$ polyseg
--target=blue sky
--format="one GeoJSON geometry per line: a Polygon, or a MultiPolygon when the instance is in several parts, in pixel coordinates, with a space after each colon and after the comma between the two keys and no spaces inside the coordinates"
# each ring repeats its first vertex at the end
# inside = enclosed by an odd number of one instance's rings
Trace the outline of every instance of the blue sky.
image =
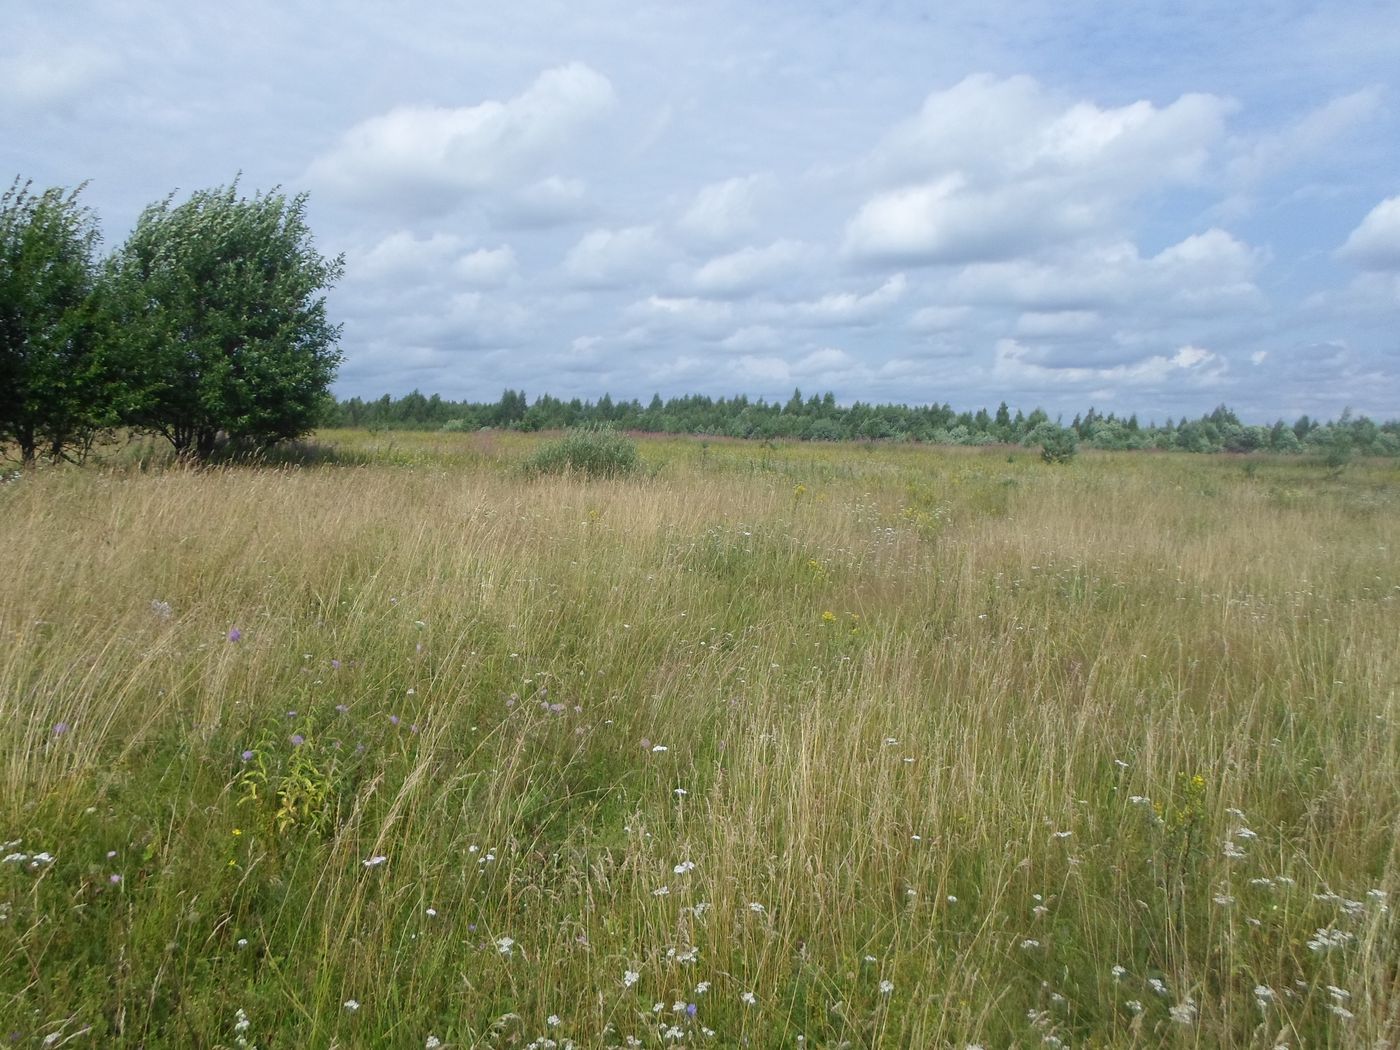
{"type": "Polygon", "coordinates": [[[11,8],[0,48],[0,175],[70,186],[87,179],[86,201],[102,215],[109,245],[122,241],[142,206],[169,193],[225,184],[241,171],[245,189],[308,190],[319,246],[348,260],[331,309],[344,324],[341,396],[426,391],[489,400],[506,387],[566,396],[835,392],[837,398],[1078,411],[1093,406],[1158,418],[1230,404],[1251,420],[1355,412],[1400,416],[1400,13],[1388,3],[946,3],[631,3],[537,0],[498,5],[229,3],[216,6],[54,1],[11,8]]]}

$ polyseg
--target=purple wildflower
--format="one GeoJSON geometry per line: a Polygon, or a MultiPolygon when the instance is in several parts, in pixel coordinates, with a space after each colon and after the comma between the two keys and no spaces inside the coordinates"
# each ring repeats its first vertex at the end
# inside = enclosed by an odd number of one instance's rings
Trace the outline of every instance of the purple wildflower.
{"type": "Polygon", "coordinates": [[[241,754],[241,758],[243,762],[248,762],[254,757],[255,753],[252,749],[244,750],[241,754]]]}
{"type": "Polygon", "coordinates": [[[227,637],[229,642],[236,642],[240,641],[242,634],[241,629],[234,627],[229,630],[227,637]]]}
{"type": "Polygon", "coordinates": [[[290,741],[293,747],[300,747],[305,741],[303,734],[294,734],[290,737],[290,741]]]}
{"type": "Polygon", "coordinates": [[[109,876],[109,882],[113,885],[119,885],[122,881],[122,875],[114,873],[109,876]]]}
{"type": "Polygon", "coordinates": [[[67,722],[59,721],[53,728],[53,736],[61,736],[68,732],[70,727],[67,722]]]}
{"type": "Polygon", "coordinates": [[[697,1004],[693,1003],[689,1003],[686,1007],[686,1012],[688,1016],[692,1018],[696,1016],[697,1012],[697,1004]]]}
{"type": "Polygon", "coordinates": [[[331,666],[333,670],[339,670],[341,666],[341,661],[338,659],[331,659],[331,666]]]}
{"type": "Polygon", "coordinates": [[[391,714],[389,718],[391,725],[396,726],[400,724],[400,720],[399,716],[391,714]]]}

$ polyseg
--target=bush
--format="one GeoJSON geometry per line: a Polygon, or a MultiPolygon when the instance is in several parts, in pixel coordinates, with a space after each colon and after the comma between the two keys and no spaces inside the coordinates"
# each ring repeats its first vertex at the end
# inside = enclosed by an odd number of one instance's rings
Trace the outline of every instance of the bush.
{"type": "Polygon", "coordinates": [[[525,460],[524,469],[529,476],[548,474],[579,474],[597,478],[617,478],[634,474],[641,467],[636,442],[604,425],[571,429],[563,438],[544,444],[525,460]]]}
{"type": "Polygon", "coordinates": [[[1035,435],[1041,443],[1041,458],[1047,463],[1055,464],[1070,462],[1076,456],[1078,442],[1076,433],[1071,429],[1047,423],[1038,426],[1035,435]]]}

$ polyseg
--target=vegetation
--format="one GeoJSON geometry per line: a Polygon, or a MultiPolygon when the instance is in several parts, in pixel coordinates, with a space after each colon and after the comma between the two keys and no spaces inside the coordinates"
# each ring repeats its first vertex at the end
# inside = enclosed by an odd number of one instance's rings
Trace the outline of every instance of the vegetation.
{"type": "Polygon", "coordinates": [[[14,444],[23,463],[31,465],[42,448],[56,461],[86,446],[98,430],[112,421],[98,360],[95,310],[97,227],[92,213],[78,203],[79,192],[51,189],[35,194],[28,183],[17,181],[0,198],[0,441],[14,444]]]}
{"type": "MultiPolygon", "coordinates": [[[[574,399],[566,402],[546,394],[530,404],[522,391],[506,390],[497,403],[454,402],[415,391],[398,400],[385,396],[369,403],[355,397],[338,403],[326,418],[337,426],[376,429],[442,429],[452,433],[489,427],[533,431],[599,424],[636,432],[825,441],[882,439],[969,446],[997,444],[1040,445],[1045,428],[1058,426],[1042,409],[1012,413],[1004,401],[995,411],[957,412],[949,405],[838,405],[833,393],[803,399],[799,390],[783,404],[739,396],[730,399],[690,396],[663,400],[657,395],[645,407],[638,401],[615,401],[606,394],[596,402],[574,399]]],[[[1328,424],[1302,417],[1293,424],[1247,425],[1223,405],[1199,419],[1141,424],[1135,415],[1125,419],[1091,409],[1066,427],[1087,447],[1110,451],[1146,449],[1198,452],[1308,452],[1331,459],[1340,444],[1360,455],[1400,456],[1400,420],[1378,424],[1363,416],[1345,415],[1328,424]]]]}
{"type": "Polygon", "coordinates": [[[9,539],[0,601],[0,1020],[15,1045],[444,1047],[881,1046],[1374,1046],[1398,1040],[1400,816],[1400,476],[1393,461],[1357,457],[1339,474],[1302,459],[1084,453],[1056,469],[1007,450],[643,439],[637,478],[520,477],[540,438],[500,431],[464,434],[323,433],[341,468],[30,472],[0,486],[0,531],[9,539]]]}
{"type": "Polygon", "coordinates": [[[575,473],[594,478],[616,478],[634,474],[640,465],[636,441],[607,427],[592,426],[576,428],[562,438],[543,444],[524,461],[524,470],[529,475],[575,473]]]}
{"type": "Polygon", "coordinates": [[[53,459],[81,457],[103,431],[118,427],[166,436],[179,455],[207,461],[221,439],[260,450],[311,431],[324,409],[340,356],[335,344],[341,328],[328,322],[322,291],[341,275],[343,261],[319,256],[305,221],[306,198],[273,193],[242,199],[236,185],[197,193],[177,206],[171,197],[146,209],[125,245],[99,264],[95,218],[70,194],[53,188],[36,195],[18,181],[0,200],[0,441],[14,444],[23,463],[33,463],[41,448],[53,459]]]}

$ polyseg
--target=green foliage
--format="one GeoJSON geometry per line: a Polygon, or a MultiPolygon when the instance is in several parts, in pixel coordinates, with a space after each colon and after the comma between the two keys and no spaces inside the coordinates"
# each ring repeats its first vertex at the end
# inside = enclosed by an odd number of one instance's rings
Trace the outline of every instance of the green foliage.
{"type": "Polygon", "coordinates": [[[198,193],[176,206],[171,197],[146,209],[129,239],[108,265],[109,309],[117,352],[136,381],[125,422],[167,437],[179,453],[205,459],[214,451],[220,432],[237,443],[261,447],[306,433],[319,421],[323,400],[341,357],[336,345],[341,327],[328,322],[323,291],[343,273],[343,259],[326,259],[316,252],[305,218],[306,197],[272,193],[240,198],[236,184],[198,193]]]}
{"type": "Polygon", "coordinates": [[[1040,425],[1031,436],[1031,443],[1038,442],[1041,446],[1041,457],[1044,462],[1052,464],[1068,463],[1077,456],[1078,440],[1075,430],[1047,422],[1040,425]]]}
{"type": "Polygon", "coordinates": [[[524,470],[529,475],[573,473],[598,478],[618,478],[636,473],[640,465],[636,441],[605,426],[588,426],[574,429],[560,439],[544,444],[524,461],[524,470]]]}
{"type": "Polygon", "coordinates": [[[93,213],[78,204],[79,189],[69,192],[53,187],[36,194],[18,180],[0,198],[0,441],[14,442],[24,462],[32,462],[41,448],[57,459],[85,450],[98,429],[112,421],[100,392],[104,384],[94,322],[95,252],[100,237],[93,213]]]}

